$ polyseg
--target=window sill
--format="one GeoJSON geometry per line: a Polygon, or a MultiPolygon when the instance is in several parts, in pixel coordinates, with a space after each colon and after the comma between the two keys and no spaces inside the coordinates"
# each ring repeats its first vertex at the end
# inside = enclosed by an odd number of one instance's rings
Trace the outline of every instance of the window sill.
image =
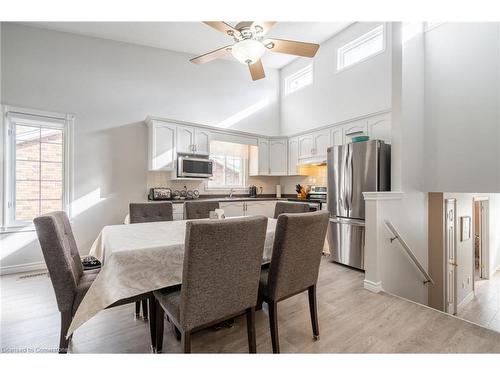
{"type": "Polygon", "coordinates": [[[36,231],[36,230],[33,224],[29,224],[31,225],[21,226],[20,226],[0,227],[0,234],[11,234],[15,233],[32,232],[36,231]]]}

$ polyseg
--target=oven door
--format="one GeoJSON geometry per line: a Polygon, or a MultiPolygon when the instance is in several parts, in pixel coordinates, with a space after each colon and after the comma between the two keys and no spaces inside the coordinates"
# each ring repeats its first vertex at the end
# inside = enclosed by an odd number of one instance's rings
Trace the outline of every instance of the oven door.
{"type": "Polygon", "coordinates": [[[195,158],[179,156],[178,159],[178,163],[177,176],[180,177],[207,178],[212,177],[213,171],[213,163],[211,160],[199,158],[195,158]]]}

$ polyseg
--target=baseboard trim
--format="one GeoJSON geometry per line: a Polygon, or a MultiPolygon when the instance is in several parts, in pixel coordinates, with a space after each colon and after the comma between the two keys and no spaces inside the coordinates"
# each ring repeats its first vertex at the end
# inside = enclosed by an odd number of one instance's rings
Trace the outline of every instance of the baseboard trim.
{"type": "Polygon", "coordinates": [[[19,273],[36,271],[43,270],[47,270],[45,262],[41,261],[42,262],[35,262],[9,266],[4,266],[0,267],[0,275],[6,275],[19,273]]]}
{"type": "Polygon", "coordinates": [[[463,308],[474,298],[474,291],[471,291],[457,306],[457,314],[461,313],[463,308]]]}
{"type": "Polygon", "coordinates": [[[372,292],[377,293],[382,292],[383,290],[381,281],[377,282],[375,282],[368,280],[365,279],[364,282],[364,288],[372,292]]]}

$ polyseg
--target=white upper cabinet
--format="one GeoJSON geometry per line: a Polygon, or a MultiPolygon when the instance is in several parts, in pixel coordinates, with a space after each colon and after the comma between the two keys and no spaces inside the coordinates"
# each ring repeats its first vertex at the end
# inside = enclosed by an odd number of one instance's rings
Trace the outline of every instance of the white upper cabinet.
{"type": "Polygon", "coordinates": [[[368,133],[367,121],[365,120],[362,120],[351,123],[350,123],[344,126],[344,143],[346,144],[352,142],[352,138],[356,136],[367,135],[368,133]]]}
{"type": "Polygon", "coordinates": [[[210,132],[206,129],[202,128],[198,128],[187,126],[183,126],[179,125],[177,128],[177,152],[183,153],[187,153],[205,155],[209,155],[210,136],[210,132]]]}
{"type": "Polygon", "coordinates": [[[262,176],[263,175],[269,175],[270,173],[269,154],[269,139],[259,138],[258,141],[258,174],[262,176]]]}
{"type": "Polygon", "coordinates": [[[296,175],[298,174],[298,170],[299,152],[298,137],[293,137],[295,138],[290,138],[288,141],[288,175],[296,175]]]}
{"type": "Polygon", "coordinates": [[[302,135],[298,137],[298,158],[301,159],[305,159],[313,157],[314,145],[314,139],[312,134],[305,134],[307,135],[302,135]]]}
{"type": "Polygon", "coordinates": [[[326,161],[327,149],[330,145],[330,129],[326,129],[313,133],[314,146],[313,150],[313,154],[314,158],[325,159],[326,161]]]}
{"type": "Polygon", "coordinates": [[[177,126],[177,152],[182,153],[194,153],[195,145],[195,130],[193,127],[183,126],[177,126]]]}
{"type": "Polygon", "coordinates": [[[342,126],[336,126],[332,128],[331,129],[331,140],[330,142],[331,146],[338,146],[342,145],[344,141],[344,137],[343,128],[342,126]]]}
{"type": "Polygon", "coordinates": [[[176,125],[174,124],[153,121],[148,128],[149,137],[148,141],[149,145],[148,166],[148,170],[170,170],[175,168],[176,152],[175,143],[176,125]]]}
{"type": "Polygon", "coordinates": [[[269,167],[270,175],[275,175],[282,176],[287,175],[287,138],[281,139],[271,139],[269,142],[269,167]]]}
{"type": "Polygon", "coordinates": [[[385,141],[385,143],[391,143],[391,130],[392,132],[390,114],[383,114],[385,115],[375,116],[368,120],[368,134],[370,137],[370,139],[379,139],[385,141]]]}
{"type": "Polygon", "coordinates": [[[195,139],[194,146],[195,144],[194,153],[202,155],[209,155],[210,153],[210,137],[211,139],[210,133],[208,130],[200,128],[196,128],[195,131],[195,139]]]}

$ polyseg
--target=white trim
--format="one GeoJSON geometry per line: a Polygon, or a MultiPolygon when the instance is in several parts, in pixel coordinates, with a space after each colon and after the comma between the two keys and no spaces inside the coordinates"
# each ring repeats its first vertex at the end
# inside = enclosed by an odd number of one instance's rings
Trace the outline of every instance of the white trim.
{"type": "Polygon", "coordinates": [[[336,72],[339,73],[344,71],[352,67],[368,60],[376,56],[385,52],[387,47],[386,36],[386,26],[384,22],[366,33],[351,41],[338,48],[337,51],[336,72]],[[355,62],[348,65],[344,65],[344,55],[348,52],[361,46],[371,40],[378,37],[380,34],[382,37],[382,48],[381,50],[368,55],[361,59],[355,62]]]}
{"type": "Polygon", "coordinates": [[[312,62],[284,78],[284,96],[287,96],[313,84],[314,80],[314,67],[312,62]],[[298,87],[294,88],[289,87],[292,81],[302,77],[307,74],[311,74],[311,78],[310,82],[298,87]]]}
{"type": "Polygon", "coordinates": [[[363,282],[364,289],[368,290],[374,293],[378,293],[383,291],[382,283],[381,281],[375,282],[365,279],[363,282]]]}
{"type": "Polygon", "coordinates": [[[224,134],[230,134],[249,137],[250,138],[260,138],[264,137],[267,139],[274,139],[293,138],[302,135],[304,135],[323,130],[329,129],[335,126],[343,125],[377,116],[385,114],[391,113],[391,108],[368,113],[344,120],[329,124],[312,127],[310,129],[288,135],[267,136],[262,134],[253,133],[230,129],[225,129],[218,127],[200,123],[190,122],[168,118],[164,118],[155,116],[147,116],[144,121],[147,125],[151,125],[153,121],[164,122],[180,125],[192,126],[200,128],[204,128],[212,132],[216,132],[224,134]]]}
{"type": "Polygon", "coordinates": [[[0,275],[6,275],[20,273],[36,271],[40,271],[47,270],[47,268],[45,262],[41,261],[42,262],[36,262],[20,264],[17,265],[5,266],[0,267],[0,275]]]}
{"type": "Polygon", "coordinates": [[[64,148],[63,167],[63,208],[67,213],[70,218],[70,203],[73,197],[73,168],[74,164],[73,155],[73,132],[75,116],[72,114],[65,114],[5,105],[2,105],[2,118],[4,121],[4,132],[2,142],[3,151],[2,156],[3,186],[1,199],[2,199],[4,209],[2,213],[0,229],[1,233],[21,231],[33,224],[29,222],[17,221],[13,217],[15,197],[14,193],[15,185],[13,178],[15,174],[13,160],[15,160],[15,154],[13,126],[19,118],[22,123],[26,122],[30,123],[36,121],[38,125],[42,122],[42,126],[53,127],[58,129],[62,129],[64,138],[63,143],[64,148]],[[48,121],[44,124],[44,118],[48,121]],[[56,125],[59,121],[60,125],[56,125]]]}
{"type": "Polygon", "coordinates": [[[463,310],[463,309],[474,297],[474,291],[472,291],[458,304],[457,309],[457,314],[460,314],[463,310]]]}
{"type": "Polygon", "coordinates": [[[387,192],[363,192],[364,200],[367,201],[371,201],[390,200],[400,200],[404,197],[404,193],[402,192],[391,191],[387,192]]]}

